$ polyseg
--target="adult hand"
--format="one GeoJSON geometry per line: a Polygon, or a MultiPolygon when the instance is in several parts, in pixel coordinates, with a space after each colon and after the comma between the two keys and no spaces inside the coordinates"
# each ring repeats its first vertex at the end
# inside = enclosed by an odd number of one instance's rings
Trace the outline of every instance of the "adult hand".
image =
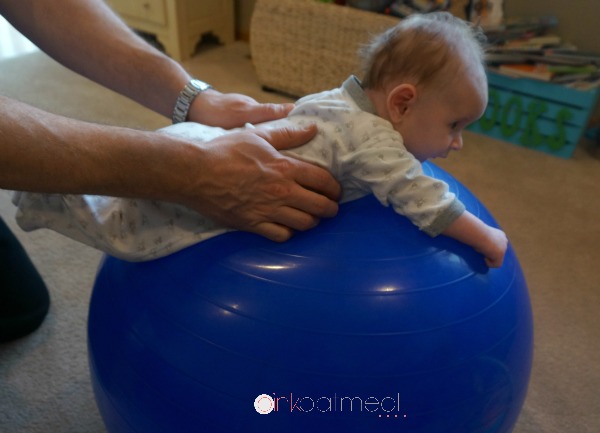
{"type": "Polygon", "coordinates": [[[203,149],[203,169],[182,193],[187,197],[201,197],[187,206],[229,227],[256,233],[278,242],[288,240],[295,230],[307,230],[318,224],[320,218],[335,216],[338,208],[336,201],[340,194],[340,186],[327,170],[286,156],[277,151],[304,144],[316,134],[316,126],[301,129],[292,127],[269,130],[258,129],[224,135],[209,142],[197,144],[203,149]]]}
{"type": "Polygon", "coordinates": [[[221,127],[227,129],[242,126],[246,123],[250,123],[254,124],[285,117],[294,106],[292,103],[283,104],[263,103],[259,103],[251,97],[241,94],[231,93],[223,94],[213,89],[209,89],[201,94],[192,102],[187,120],[208,125],[221,127]]]}

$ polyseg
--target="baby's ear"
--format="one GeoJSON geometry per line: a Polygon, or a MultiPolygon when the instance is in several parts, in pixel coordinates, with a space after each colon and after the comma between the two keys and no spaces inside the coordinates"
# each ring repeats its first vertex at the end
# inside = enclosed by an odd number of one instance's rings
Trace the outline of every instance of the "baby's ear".
{"type": "Polygon", "coordinates": [[[404,83],[406,84],[401,84],[393,88],[388,94],[387,103],[388,113],[393,124],[400,122],[406,113],[416,101],[417,91],[414,85],[404,83]]]}

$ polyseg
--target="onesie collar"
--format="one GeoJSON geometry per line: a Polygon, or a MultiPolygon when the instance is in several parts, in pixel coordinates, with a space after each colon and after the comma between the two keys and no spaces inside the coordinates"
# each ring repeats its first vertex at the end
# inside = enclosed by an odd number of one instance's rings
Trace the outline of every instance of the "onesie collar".
{"type": "Polygon", "coordinates": [[[350,96],[359,107],[363,111],[376,115],[377,114],[374,106],[369,99],[365,93],[361,83],[359,79],[355,75],[351,75],[342,85],[342,88],[347,91],[350,96]]]}

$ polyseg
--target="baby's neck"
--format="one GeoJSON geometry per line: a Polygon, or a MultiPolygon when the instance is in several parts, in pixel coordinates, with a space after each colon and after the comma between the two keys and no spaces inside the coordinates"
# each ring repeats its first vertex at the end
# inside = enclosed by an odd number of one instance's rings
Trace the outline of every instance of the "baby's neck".
{"type": "Polygon", "coordinates": [[[369,89],[365,89],[365,93],[368,98],[374,107],[378,116],[390,121],[387,108],[387,97],[386,93],[382,90],[369,89]]]}

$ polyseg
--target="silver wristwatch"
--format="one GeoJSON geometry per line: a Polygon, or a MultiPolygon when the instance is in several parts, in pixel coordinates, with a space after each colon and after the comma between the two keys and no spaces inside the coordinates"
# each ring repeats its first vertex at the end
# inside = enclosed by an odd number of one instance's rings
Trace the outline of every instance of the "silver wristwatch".
{"type": "Polygon", "coordinates": [[[184,122],[187,120],[188,114],[191,104],[197,95],[209,89],[214,88],[210,85],[197,79],[193,79],[187,83],[179,95],[176,102],[172,117],[173,124],[184,122]]]}

